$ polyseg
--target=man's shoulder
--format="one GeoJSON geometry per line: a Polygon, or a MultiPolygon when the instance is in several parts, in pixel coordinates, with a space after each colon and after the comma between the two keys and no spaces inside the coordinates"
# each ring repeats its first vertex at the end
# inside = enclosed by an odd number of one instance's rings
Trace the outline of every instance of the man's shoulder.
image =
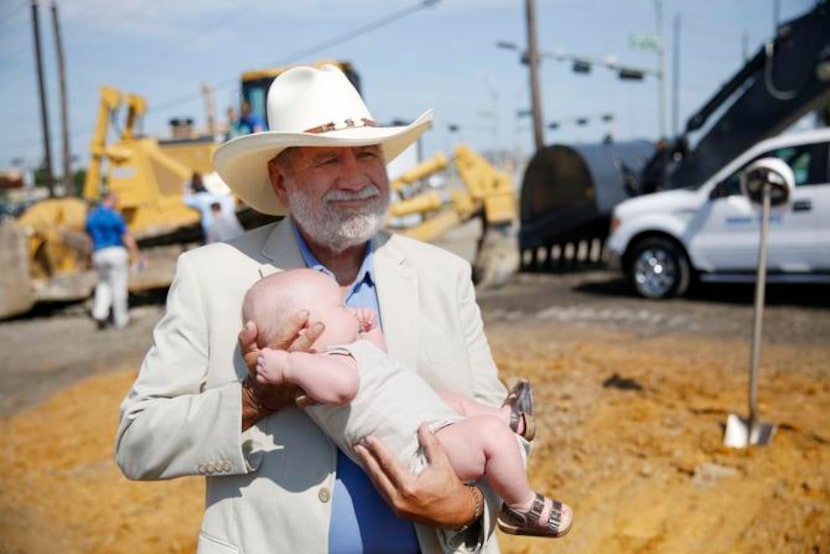
{"type": "Polygon", "coordinates": [[[220,263],[235,263],[241,260],[248,260],[258,263],[263,263],[261,250],[277,223],[272,223],[254,229],[227,241],[208,244],[185,252],[180,257],[181,263],[203,266],[207,265],[216,267],[220,263]]]}
{"type": "Polygon", "coordinates": [[[469,262],[460,256],[443,248],[417,239],[394,233],[382,233],[378,243],[380,248],[386,247],[407,257],[412,258],[420,262],[427,260],[431,260],[439,264],[462,265],[469,265],[469,262]]]}

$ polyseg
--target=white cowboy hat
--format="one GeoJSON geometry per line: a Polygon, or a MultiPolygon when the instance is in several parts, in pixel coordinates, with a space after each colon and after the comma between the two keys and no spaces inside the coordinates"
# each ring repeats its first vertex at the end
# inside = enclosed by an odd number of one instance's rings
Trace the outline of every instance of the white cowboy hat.
{"type": "Polygon", "coordinates": [[[229,195],[232,192],[216,171],[203,175],[202,182],[205,189],[210,193],[219,196],[229,195]]]}
{"type": "Polygon", "coordinates": [[[303,66],[292,68],[279,75],[270,86],[267,98],[267,116],[270,130],[238,137],[222,144],[213,155],[214,166],[222,179],[241,200],[259,212],[273,215],[284,214],[285,210],[274,193],[268,175],[267,162],[287,148],[298,146],[333,146],[340,147],[381,145],[387,164],[396,157],[430,127],[433,113],[429,109],[408,126],[380,127],[375,122],[359,94],[342,71],[330,64],[319,69],[303,66]]]}

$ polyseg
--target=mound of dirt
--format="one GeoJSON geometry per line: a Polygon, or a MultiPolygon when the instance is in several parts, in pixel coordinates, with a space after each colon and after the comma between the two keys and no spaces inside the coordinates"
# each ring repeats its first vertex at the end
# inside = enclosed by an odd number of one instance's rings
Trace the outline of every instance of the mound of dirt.
{"type": "MultiPolygon", "coordinates": [[[[528,469],[535,488],[570,503],[577,513],[571,534],[556,541],[500,535],[503,553],[615,553],[830,552],[830,345],[803,346],[772,345],[763,351],[760,397],[762,418],[780,424],[771,446],[737,450],[722,446],[723,427],[728,413],[746,414],[748,343],[734,339],[706,337],[639,337],[634,333],[603,329],[583,329],[536,321],[491,321],[486,324],[496,358],[506,382],[521,375],[533,380],[539,427],[528,469]]],[[[112,461],[118,406],[135,376],[135,370],[97,373],[34,406],[2,419],[0,450],[0,551],[11,553],[171,553],[194,552],[203,502],[203,482],[200,477],[153,483],[128,483],[112,461]]]]}

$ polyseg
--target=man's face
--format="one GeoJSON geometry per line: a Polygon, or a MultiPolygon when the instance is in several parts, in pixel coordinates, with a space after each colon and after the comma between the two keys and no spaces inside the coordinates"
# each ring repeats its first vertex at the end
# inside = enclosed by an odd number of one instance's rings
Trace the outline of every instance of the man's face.
{"type": "Polygon", "coordinates": [[[269,165],[272,184],[279,199],[288,208],[297,224],[311,240],[335,252],[340,252],[349,247],[362,244],[369,240],[380,227],[389,204],[389,183],[382,151],[379,145],[342,148],[324,147],[303,147],[297,148],[281,159],[282,163],[273,163],[269,165]]]}

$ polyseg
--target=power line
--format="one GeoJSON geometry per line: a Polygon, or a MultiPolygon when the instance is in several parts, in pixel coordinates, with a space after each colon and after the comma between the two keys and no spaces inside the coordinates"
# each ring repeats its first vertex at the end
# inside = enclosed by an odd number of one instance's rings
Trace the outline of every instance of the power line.
{"type": "MultiPolygon", "coordinates": [[[[421,0],[416,5],[403,9],[330,39],[296,52],[268,65],[273,66],[282,66],[319,52],[327,48],[339,45],[390,24],[414,13],[437,4],[440,0],[421,0]]],[[[155,105],[153,109],[156,113],[162,112],[178,105],[197,99],[202,96],[201,92],[186,94],[155,105]]],[[[238,77],[233,77],[212,85],[215,90],[220,90],[238,84],[238,77]]],[[[23,147],[38,144],[34,139],[26,142],[4,143],[0,142],[0,145],[11,147],[23,147]]],[[[69,135],[75,137],[80,134],[91,134],[92,130],[73,132],[69,135]]]]}
{"type": "MultiPolygon", "coordinates": [[[[264,65],[277,67],[291,63],[331,47],[339,45],[401,19],[418,11],[436,4],[440,0],[423,0],[414,6],[399,11],[357,28],[353,30],[299,51],[293,53],[278,60],[264,65]]],[[[153,110],[161,111],[200,97],[200,92],[188,94],[156,105],[153,110]]],[[[214,84],[214,90],[221,90],[238,83],[238,77],[233,77],[214,84]]]]}

